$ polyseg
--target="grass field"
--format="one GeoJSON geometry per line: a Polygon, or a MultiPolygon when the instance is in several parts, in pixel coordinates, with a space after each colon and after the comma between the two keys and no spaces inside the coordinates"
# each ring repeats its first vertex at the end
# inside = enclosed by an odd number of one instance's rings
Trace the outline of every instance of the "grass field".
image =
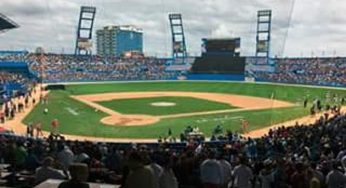
{"type": "Polygon", "coordinates": [[[328,94],[331,95],[346,96],[346,91],[342,90],[281,85],[242,83],[220,82],[183,82],[164,82],[122,83],[90,84],[72,85],[68,85],[65,91],[51,91],[49,95],[49,105],[39,105],[25,118],[24,123],[39,121],[43,123],[43,130],[50,130],[50,123],[52,119],[58,118],[60,122],[60,132],[64,134],[81,135],[100,137],[135,138],[156,138],[167,134],[168,127],[172,129],[174,135],[179,135],[187,125],[197,125],[208,137],[216,124],[222,124],[225,129],[234,130],[239,130],[239,118],[246,118],[249,122],[251,130],[257,129],[277,123],[298,118],[307,115],[310,111],[301,106],[303,100],[307,98],[311,101],[316,98],[324,100],[328,94]],[[191,91],[200,92],[227,93],[262,97],[269,98],[273,96],[277,99],[288,101],[299,104],[299,106],[295,107],[265,110],[235,112],[211,115],[164,119],[152,125],[136,127],[110,126],[104,125],[100,123],[100,119],[108,115],[100,111],[96,112],[92,107],[68,97],[72,95],[102,93],[111,92],[130,92],[132,91],[191,91]],[[48,108],[50,113],[43,115],[44,108],[48,108]]]}
{"type": "Polygon", "coordinates": [[[122,99],[107,101],[96,102],[101,105],[114,110],[123,114],[135,114],[156,115],[163,115],[178,114],[192,112],[200,112],[218,110],[232,109],[235,108],[227,104],[189,97],[153,97],[149,98],[124,99],[122,99]],[[153,106],[150,104],[159,102],[166,102],[171,103],[176,105],[173,106],[153,106]]]}

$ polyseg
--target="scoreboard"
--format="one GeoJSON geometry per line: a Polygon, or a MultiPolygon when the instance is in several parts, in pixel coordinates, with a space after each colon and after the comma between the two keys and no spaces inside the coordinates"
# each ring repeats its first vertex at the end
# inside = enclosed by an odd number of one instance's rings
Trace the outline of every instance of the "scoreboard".
{"type": "Polygon", "coordinates": [[[234,56],[240,56],[240,43],[241,39],[239,38],[231,38],[217,39],[213,39],[206,38],[202,39],[202,53],[211,53],[216,54],[214,53],[223,54],[230,54],[234,56]]]}
{"type": "Polygon", "coordinates": [[[202,38],[202,56],[196,58],[191,68],[192,73],[222,74],[229,74],[244,75],[245,69],[245,58],[240,56],[240,46],[241,38],[236,38],[202,38]]]}

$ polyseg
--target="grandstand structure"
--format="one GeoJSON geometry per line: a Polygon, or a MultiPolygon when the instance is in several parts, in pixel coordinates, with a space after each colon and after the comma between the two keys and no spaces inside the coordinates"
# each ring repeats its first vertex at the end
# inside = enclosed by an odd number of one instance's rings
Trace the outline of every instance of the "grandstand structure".
{"type": "Polygon", "coordinates": [[[4,14],[0,13],[0,33],[6,32],[7,31],[11,29],[14,29],[19,27],[19,25],[12,20],[6,16],[4,14]]]}
{"type": "Polygon", "coordinates": [[[94,22],[96,11],[96,7],[86,6],[82,6],[80,10],[80,14],[79,19],[77,31],[75,49],[75,55],[91,55],[92,51],[91,52],[92,46],[92,35],[94,22]]]}
{"type": "Polygon", "coordinates": [[[178,13],[171,13],[173,14],[169,14],[169,18],[171,30],[172,38],[172,55],[174,59],[181,59],[183,64],[184,62],[185,64],[185,60],[187,57],[187,51],[185,37],[184,30],[183,26],[182,15],[178,13]]]}

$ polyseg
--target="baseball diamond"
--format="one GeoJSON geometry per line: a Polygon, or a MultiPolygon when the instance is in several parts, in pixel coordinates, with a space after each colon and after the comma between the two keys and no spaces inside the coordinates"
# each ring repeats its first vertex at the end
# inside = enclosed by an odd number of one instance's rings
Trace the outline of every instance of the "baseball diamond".
{"type": "Polygon", "coordinates": [[[208,136],[215,124],[221,123],[226,130],[241,131],[240,122],[231,118],[216,121],[212,119],[219,119],[224,116],[241,117],[249,120],[249,130],[255,130],[301,118],[309,115],[309,108],[303,108],[303,101],[306,97],[311,101],[315,98],[324,98],[328,92],[337,95],[342,95],[346,91],[339,89],[297,86],[270,84],[261,84],[241,82],[216,82],[169,81],[171,82],[130,82],[79,84],[66,85],[65,90],[51,90],[48,94],[50,101],[49,105],[39,105],[24,119],[24,123],[33,122],[39,120],[43,122],[43,130],[50,132],[50,120],[57,117],[60,121],[59,131],[65,135],[95,137],[101,139],[106,138],[135,139],[153,139],[165,134],[169,127],[175,136],[179,135],[187,125],[193,125],[197,122],[200,129],[208,136]],[[149,105],[152,101],[173,101],[178,105],[172,107],[176,109],[163,111],[161,107],[153,107],[149,105]],[[196,106],[197,112],[193,109],[180,109],[179,102],[188,102],[190,106],[196,106]],[[47,107],[51,111],[42,117],[43,107],[47,107]],[[202,115],[205,121],[198,121],[202,115]],[[186,101],[184,97],[188,97],[188,101],[186,101]],[[117,106],[120,101],[121,105],[117,106]]]}

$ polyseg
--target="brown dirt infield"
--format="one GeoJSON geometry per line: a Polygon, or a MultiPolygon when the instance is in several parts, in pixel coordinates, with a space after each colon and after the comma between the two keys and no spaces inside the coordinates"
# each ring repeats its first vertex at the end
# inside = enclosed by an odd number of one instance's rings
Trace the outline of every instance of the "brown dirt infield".
{"type": "Polygon", "coordinates": [[[108,125],[133,126],[138,126],[152,124],[157,122],[161,119],[196,116],[201,115],[215,114],[240,111],[261,109],[276,108],[289,107],[294,106],[294,104],[287,102],[271,99],[247,96],[228,94],[213,93],[191,92],[125,92],[121,93],[105,93],[99,94],[77,95],[71,97],[77,100],[95,108],[95,110],[100,110],[110,115],[102,119],[101,118],[101,122],[108,125]],[[128,115],[122,114],[111,109],[105,107],[96,103],[96,102],[101,101],[106,101],[120,99],[149,98],[153,97],[190,97],[229,104],[229,105],[234,106],[239,108],[237,109],[221,110],[202,112],[185,113],[181,114],[167,115],[158,116],[142,115],[128,115]]]}

